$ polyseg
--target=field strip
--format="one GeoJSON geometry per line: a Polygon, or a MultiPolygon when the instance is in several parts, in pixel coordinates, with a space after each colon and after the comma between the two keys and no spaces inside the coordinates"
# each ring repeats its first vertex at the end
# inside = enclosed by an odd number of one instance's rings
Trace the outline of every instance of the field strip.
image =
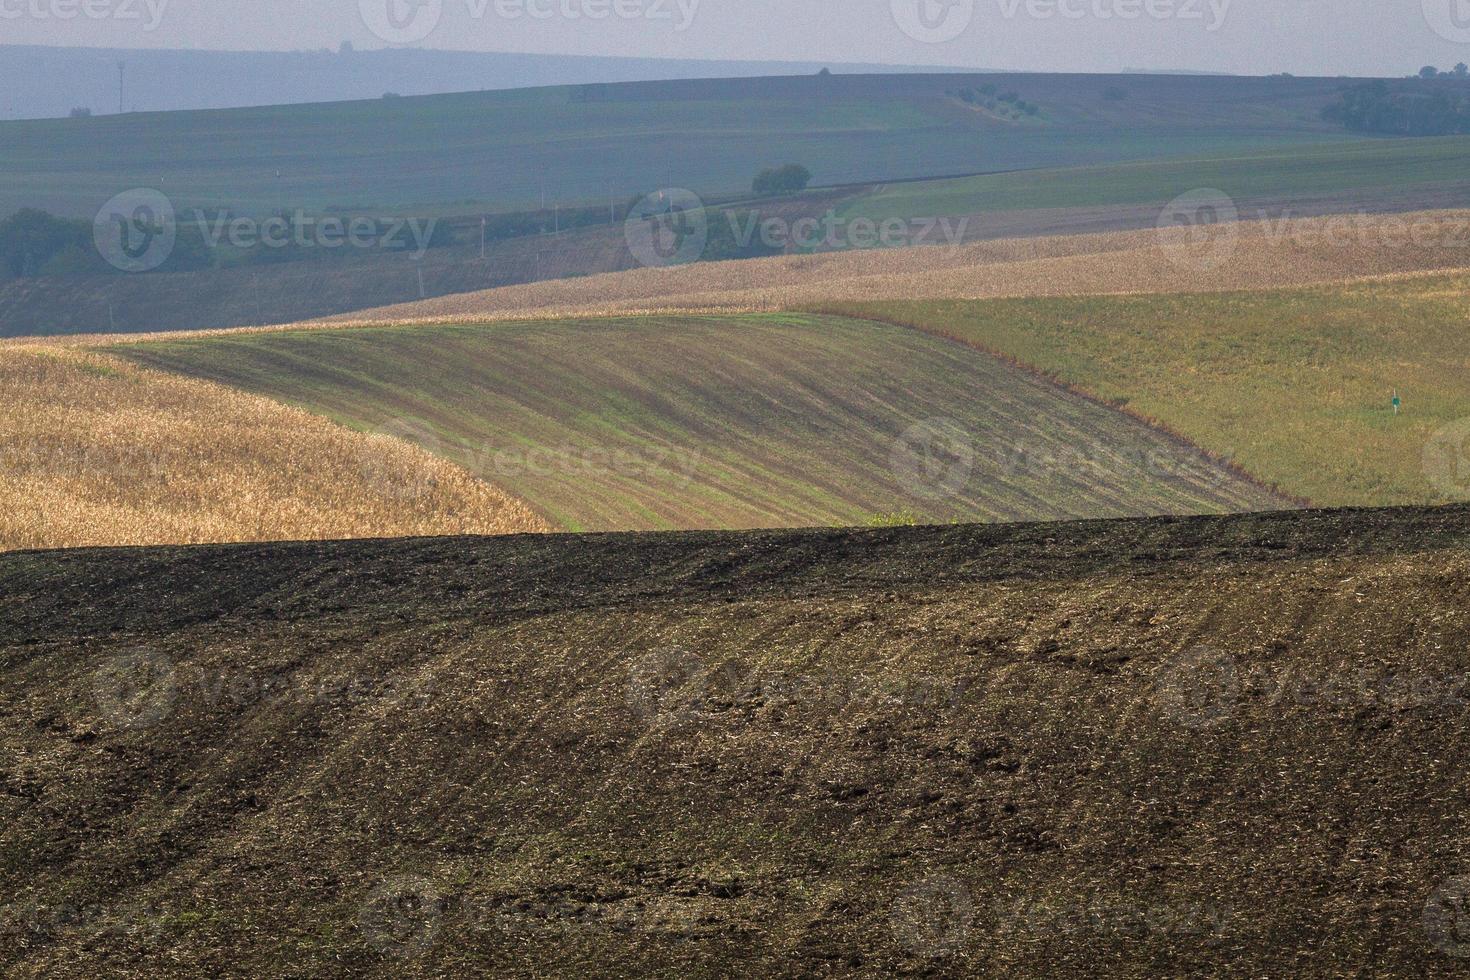
{"type": "Polygon", "coordinates": [[[0,357],[0,550],[42,548],[541,531],[547,526],[526,506],[456,466],[398,438],[354,432],[328,419],[226,386],[149,369],[103,354],[45,346],[10,347],[0,357]]]}
{"type": "Polygon", "coordinates": [[[965,345],[872,320],[788,314],[511,323],[430,328],[308,331],[142,344],[113,350],[148,366],[221,382],[318,412],[359,429],[397,432],[534,506],[552,524],[571,531],[855,525],[892,515],[943,523],[1278,509],[1294,502],[1224,466],[1202,450],[965,345]]]}
{"type": "MultiPolygon", "coordinates": [[[[986,241],[960,246],[827,253],[690,265],[669,270],[645,269],[501,288],[287,324],[187,332],[196,337],[376,325],[436,324],[685,313],[769,312],[861,300],[970,299],[1211,292],[1383,281],[1470,268],[1470,209],[1350,218],[1359,224],[1351,235],[1365,241],[1342,243],[1324,240],[1324,218],[1305,218],[1279,223],[1245,222],[1223,227],[1231,243],[1205,242],[1202,251],[1153,230],[986,241]],[[1417,224],[1428,244],[1396,241],[1393,229],[1417,224]]],[[[20,343],[79,347],[180,337],[174,332],[0,339],[0,349],[20,343]]]]}

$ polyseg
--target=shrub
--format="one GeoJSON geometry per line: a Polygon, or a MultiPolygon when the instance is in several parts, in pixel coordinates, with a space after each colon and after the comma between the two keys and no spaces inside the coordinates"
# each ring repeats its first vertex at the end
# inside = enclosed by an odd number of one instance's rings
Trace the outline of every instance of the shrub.
{"type": "Polygon", "coordinates": [[[789,164],[781,167],[764,170],[755,179],[752,186],[753,192],[760,196],[773,196],[800,192],[808,186],[812,178],[811,172],[805,167],[798,164],[789,164]]]}

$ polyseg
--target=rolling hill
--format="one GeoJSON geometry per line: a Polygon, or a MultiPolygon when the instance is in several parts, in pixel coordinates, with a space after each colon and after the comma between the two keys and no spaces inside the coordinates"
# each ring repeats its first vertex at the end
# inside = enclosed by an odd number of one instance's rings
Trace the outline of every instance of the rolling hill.
{"type": "Polygon", "coordinates": [[[1470,205],[1470,180],[1465,179],[1470,158],[1470,136],[1435,139],[1372,141],[1272,149],[1263,152],[1173,161],[1152,161],[1033,171],[891,185],[843,204],[839,212],[847,219],[864,218],[877,221],[923,215],[977,215],[979,225],[989,214],[1059,209],[1094,209],[1127,205],[1153,205],[1152,223],[1161,207],[1177,196],[1203,187],[1223,192],[1248,211],[1254,207],[1274,216],[1319,212],[1350,213],[1416,189],[1422,194],[1442,193],[1449,206],[1470,205]]]}
{"type": "Polygon", "coordinates": [[[481,322],[495,319],[685,311],[778,311],[874,300],[954,299],[1246,290],[1333,283],[1355,278],[1463,268],[1469,265],[1470,211],[1449,210],[1393,215],[1355,215],[1246,221],[1177,234],[1158,230],[1062,235],[900,249],[875,249],[696,264],[665,269],[643,269],[472,292],[336,316],[326,321],[341,324],[397,324],[435,322],[481,322]]]}
{"type": "Polygon", "coordinates": [[[10,346],[0,356],[0,550],[114,545],[540,531],[546,526],[525,506],[462,470],[390,434],[369,437],[258,396],[140,368],[125,361],[77,350],[10,346]]]}
{"type": "Polygon", "coordinates": [[[293,208],[402,211],[456,206],[469,213],[620,200],[660,187],[685,186],[702,194],[744,193],[758,170],[794,159],[810,167],[819,185],[1227,153],[1348,138],[1318,116],[1344,82],[1332,79],[1198,77],[932,74],[808,76],[628,83],[212,111],[144,113],[77,119],[14,121],[0,124],[0,214],[29,206],[90,218],[112,195],[138,186],[168,193],[178,208],[227,208],[246,214],[293,208]],[[1006,86],[1042,108],[1036,120],[1012,123],[980,112],[952,95],[966,86],[1006,86]],[[1126,100],[1107,98],[1121,84],[1126,100]]]}
{"type": "MultiPolygon", "coordinates": [[[[852,304],[848,313],[909,325],[1014,359],[1112,404],[1117,404],[1234,460],[1248,472],[1323,505],[1380,506],[1470,501],[1470,348],[1463,335],[1470,308],[1470,276],[1460,272],[1291,290],[978,302],[852,304]],[[1397,416],[1390,405],[1396,389],[1405,406],[1397,416]]],[[[1469,233],[1460,248],[1470,249],[1469,233]]]]}
{"type": "Polygon", "coordinates": [[[107,348],[111,353],[150,367],[233,386],[315,412],[358,429],[403,435],[531,504],[555,527],[572,530],[727,528],[853,524],[879,519],[1002,520],[1272,509],[1288,502],[1157,431],[953,342],[881,324],[818,315],[521,322],[437,328],[276,331],[148,342],[107,348]]]}
{"type": "Polygon", "coordinates": [[[1456,508],[1000,527],[431,540],[0,555],[0,891],[0,963],[9,975],[411,976],[568,974],[1149,975],[1455,975],[1464,949],[1460,912],[1470,864],[1464,647],[1470,639],[1470,511],[1456,508]]]}

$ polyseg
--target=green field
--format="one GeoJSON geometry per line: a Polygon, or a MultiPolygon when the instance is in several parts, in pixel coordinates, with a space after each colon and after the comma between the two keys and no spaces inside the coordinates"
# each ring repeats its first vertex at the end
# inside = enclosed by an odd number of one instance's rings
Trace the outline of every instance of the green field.
{"type": "Polygon", "coordinates": [[[1382,283],[1247,293],[959,302],[854,304],[848,312],[912,326],[1004,354],[1103,399],[1115,402],[1233,460],[1247,472],[1321,505],[1397,505],[1470,499],[1470,344],[1465,339],[1470,310],[1470,278],[1460,273],[1382,283]],[[1403,414],[1393,415],[1390,396],[1396,388],[1403,399],[1403,414]]]}
{"type": "Polygon", "coordinates": [[[1352,210],[1354,195],[1369,196],[1389,191],[1440,186],[1459,192],[1461,203],[1470,200],[1470,136],[1415,140],[1379,140],[1315,146],[1299,146],[1242,155],[1056,169],[894,185],[850,202],[841,210],[845,217],[882,220],[894,217],[957,215],[998,211],[1163,203],[1182,193],[1201,188],[1219,189],[1240,202],[1265,199],[1342,196],[1345,211],[1352,210]]]}
{"type": "Polygon", "coordinates": [[[959,344],[883,324],[824,317],[789,315],[539,322],[459,327],[294,331],[148,343],[109,349],[141,363],[237,386],[324,414],[351,426],[402,435],[470,468],[568,530],[756,527],[857,524],[873,520],[983,521],[1266,509],[1286,502],[1128,417],[1073,395],[959,344]]]}
{"type": "Polygon", "coordinates": [[[1323,79],[1190,78],[1036,75],[851,76],[619,84],[590,90],[553,88],[238,110],[160,113],[0,123],[0,215],[26,205],[89,218],[111,195],[137,186],[157,187],[182,207],[218,206],[245,213],[291,208],[500,210],[608,200],[673,184],[709,194],[742,193],[760,168],[793,160],[806,164],[822,184],[1234,153],[1266,147],[1347,138],[1317,116],[1341,82],[1323,79]],[[1001,85],[1042,106],[1039,120],[1015,125],[978,113],[948,94],[963,85],[1001,85]],[[1128,99],[1110,102],[1102,93],[1125,84],[1128,99]]]}

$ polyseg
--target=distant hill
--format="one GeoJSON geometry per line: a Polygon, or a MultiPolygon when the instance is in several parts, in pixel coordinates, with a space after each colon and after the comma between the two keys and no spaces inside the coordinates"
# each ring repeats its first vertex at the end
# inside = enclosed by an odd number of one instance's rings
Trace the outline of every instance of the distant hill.
{"type": "Polygon", "coordinates": [[[84,107],[99,115],[119,110],[119,62],[125,63],[123,105],[128,112],[245,107],[378,98],[388,91],[407,96],[536,86],[711,77],[813,74],[826,67],[842,72],[884,73],[916,70],[901,66],[788,62],[684,60],[394,49],[361,51],[247,52],[176,50],[143,50],[0,45],[0,77],[6,81],[0,96],[0,119],[65,117],[73,108],[84,107]]]}
{"type": "MultiPolygon", "coordinates": [[[[795,161],[807,166],[821,185],[1247,152],[1284,144],[1347,139],[1352,135],[1320,117],[1344,83],[1331,79],[1015,74],[804,74],[575,85],[384,99],[381,91],[396,84],[386,75],[375,78],[371,100],[304,105],[0,122],[0,214],[27,205],[90,219],[113,194],[140,186],[163,190],[179,208],[220,207],[247,214],[294,208],[343,210],[452,208],[455,213],[606,203],[662,187],[681,186],[709,196],[747,191],[760,168],[795,161]],[[1037,109],[1024,120],[987,108],[978,92],[993,89],[1037,109]]],[[[230,72],[223,60],[199,81],[230,72]]]]}

